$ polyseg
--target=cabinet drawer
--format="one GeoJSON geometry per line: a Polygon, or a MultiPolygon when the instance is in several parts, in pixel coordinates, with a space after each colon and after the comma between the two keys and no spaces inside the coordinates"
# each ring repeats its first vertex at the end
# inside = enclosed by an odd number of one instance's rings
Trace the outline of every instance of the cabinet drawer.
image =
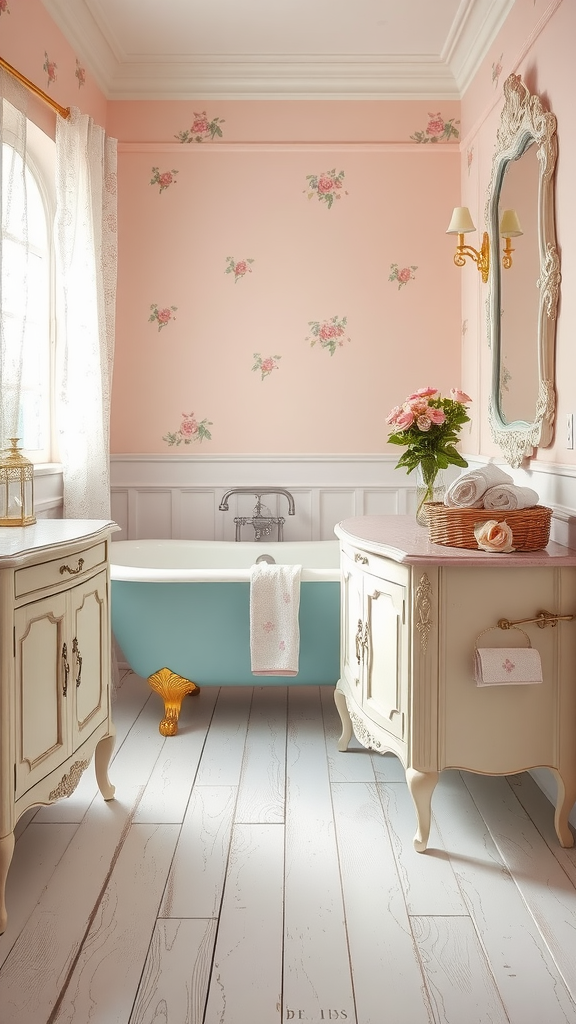
{"type": "Polygon", "coordinates": [[[58,558],[17,570],[15,574],[15,597],[19,598],[36,591],[72,580],[80,580],[89,572],[95,568],[106,563],[106,544],[103,542],[71,555],[62,555],[58,558]]]}
{"type": "Polygon", "coordinates": [[[344,543],[341,549],[343,554],[356,565],[363,570],[371,573],[383,579],[387,579],[404,586],[408,584],[410,573],[409,567],[383,555],[371,553],[361,548],[357,548],[350,544],[344,543]]]}

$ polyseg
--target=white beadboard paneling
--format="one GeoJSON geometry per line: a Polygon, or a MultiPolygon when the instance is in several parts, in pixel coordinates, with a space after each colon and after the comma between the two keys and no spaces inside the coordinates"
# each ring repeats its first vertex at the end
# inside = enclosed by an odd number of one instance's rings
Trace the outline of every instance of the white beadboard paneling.
{"type": "Polygon", "coordinates": [[[284,848],[284,826],[279,824],[242,824],[234,827],[226,882],[204,1024],[272,1024],[281,1020],[282,979],[282,955],[284,848]]]}
{"type": "Polygon", "coordinates": [[[287,695],[287,687],[255,687],[252,701],[242,767],[235,819],[237,823],[284,823],[287,695]]]}
{"type": "Polygon", "coordinates": [[[173,494],[171,490],[157,489],[158,490],[140,489],[133,492],[130,510],[130,530],[135,529],[138,538],[170,539],[174,535],[172,518],[173,500],[173,494]]]}
{"type": "Polygon", "coordinates": [[[179,513],[180,517],[180,523],[179,536],[185,539],[208,540],[215,538],[215,507],[213,490],[194,490],[186,489],[181,492],[179,513]]]}
{"type": "Polygon", "coordinates": [[[336,829],[342,877],[358,1024],[381,1024],[385,1019],[400,1024],[429,1024],[431,1016],[429,1000],[424,986],[418,954],[412,935],[402,891],[399,885],[387,827],[375,784],[336,784],[332,786],[336,829]]]}
{"type": "MultiPolygon", "coordinates": [[[[392,514],[409,510],[413,503],[414,481],[394,468],[396,461],[392,456],[376,455],[218,455],[174,453],[159,455],[113,455],[111,459],[112,509],[124,538],[167,537],[199,539],[233,540],[235,536],[234,516],[249,516],[256,502],[252,495],[231,496],[228,512],[220,512],[219,505],[224,493],[234,487],[275,488],[288,489],[295,497],[296,513],[294,517],[288,516],[286,498],[267,494],[263,499],[275,516],[284,515],[284,540],[333,539],[333,526],[342,519],[359,514],[392,514]]],[[[251,539],[251,527],[242,528],[242,539],[251,539]]]]}
{"type": "Polygon", "coordinates": [[[112,489],[111,494],[111,518],[120,528],[120,532],[116,532],[113,536],[113,539],[127,539],[129,535],[129,493],[128,489],[112,489]]]}
{"type": "Polygon", "coordinates": [[[343,926],[344,912],[320,703],[318,687],[289,687],[286,822],[285,935],[284,1000],[285,1019],[320,1021],[332,1008],[352,1024],[356,1023],[346,934],[343,926]]]}
{"type": "Polygon", "coordinates": [[[208,987],[217,922],[213,920],[159,920],[156,926],[143,972],[142,983],[128,1024],[158,1024],[162,1021],[177,1024],[194,1024],[202,1020],[208,987]]]}

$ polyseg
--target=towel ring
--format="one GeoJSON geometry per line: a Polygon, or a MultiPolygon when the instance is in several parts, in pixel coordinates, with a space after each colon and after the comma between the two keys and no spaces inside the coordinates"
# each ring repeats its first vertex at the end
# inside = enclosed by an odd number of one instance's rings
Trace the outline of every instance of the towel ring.
{"type": "MultiPolygon", "coordinates": [[[[522,633],[528,642],[528,647],[532,648],[531,640],[527,632],[520,627],[519,626],[510,624],[510,625],[506,627],[507,630],[511,629],[515,629],[522,633]]],[[[498,625],[498,626],[489,627],[484,630],[476,637],[475,644],[475,648],[477,649],[479,640],[481,636],[488,632],[502,627],[498,625]]]]}

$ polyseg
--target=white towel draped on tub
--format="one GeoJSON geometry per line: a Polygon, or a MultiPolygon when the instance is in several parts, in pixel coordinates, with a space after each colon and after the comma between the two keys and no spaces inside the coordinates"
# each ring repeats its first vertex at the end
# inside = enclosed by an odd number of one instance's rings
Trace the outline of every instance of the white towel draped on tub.
{"type": "Polygon", "coordinates": [[[475,653],[475,678],[477,686],[502,685],[517,685],[542,683],[542,671],[540,655],[537,649],[517,647],[515,648],[476,648],[475,653]]]}
{"type": "Polygon", "coordinates": [[[252,674],[259,675],[292,676],[298,674],[300,641],[298,615],[299,614],[301,565],[284,565],[262,563],[251,566],[250,587],[250,641],[252,674]]]}
{"type": "Polygon", "coordinates": [[[537,492],[529,487],[523,487],[504,483],[490,487],[483,496],[483,508],[491,510],[500,510],[504,511],[515,510],[532,507],[538,504],[539,496],[537,492]]]}
{"type": "Polygon", "coordinates": [[[490,463],[484,467],[462,474],[449,487],[444,499],[444,504],[449,507],[461,507],[482,508],[484,494],[490,488],[496,485],[513,483],[513,478],[494,464],[490,463]]]}

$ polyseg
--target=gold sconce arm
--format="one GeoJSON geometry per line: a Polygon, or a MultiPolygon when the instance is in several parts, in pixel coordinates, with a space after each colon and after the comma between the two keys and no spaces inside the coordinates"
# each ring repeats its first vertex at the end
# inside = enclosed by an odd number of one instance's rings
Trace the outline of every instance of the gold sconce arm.
{"type": "Polygon", "coordinates": [[[457,266],[461,267],[465,265],[465,258],[469,257],[476,263],[478,270],[481,272],[483,284],[488,280],[490,261],[489,242],[488,233],[484,232],[480,252],[471,246],[464,244],[464,234],[458,234],[458,244],[454,258],[454,262],[457,266]]]}
{"type": "Polygon", "coordinates": [[[515,251],[513,247],[511,247],[511,239],[506,237],[505,242],[505,246],[503,250],[503,257],[502,257],[504,269],[510,269],[512,266],[512,253],[515,251]]]}

